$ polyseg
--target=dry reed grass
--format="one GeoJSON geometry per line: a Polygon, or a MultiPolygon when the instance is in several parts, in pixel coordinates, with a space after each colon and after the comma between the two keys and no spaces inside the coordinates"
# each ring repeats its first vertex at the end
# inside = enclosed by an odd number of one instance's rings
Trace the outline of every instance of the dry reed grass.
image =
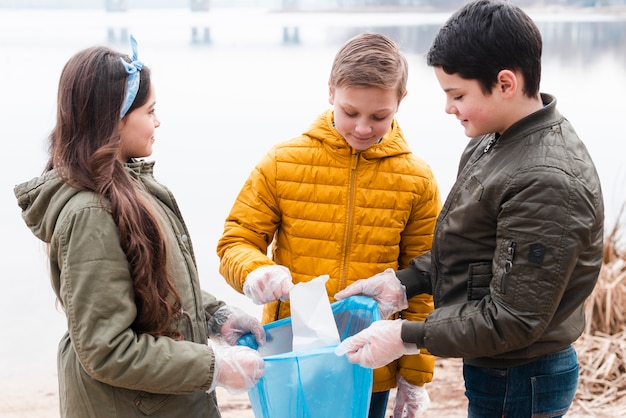
{"type": "Polygon", "coordinates": [[[578,391],[571,412],[583,412],[589,416],[608,417],[626,416],[626,317],[625,313],[626,301],[626,252],[622,232],[624,228],[623,216],[625,208],[622,208],[618,221],[606,240],[604,251],[604,262],[595,288],[585,305],[585,311],[587,319],[587,326],[584,333],[575,344],[579,358],[580,368],[580,378],[578,391]]]}

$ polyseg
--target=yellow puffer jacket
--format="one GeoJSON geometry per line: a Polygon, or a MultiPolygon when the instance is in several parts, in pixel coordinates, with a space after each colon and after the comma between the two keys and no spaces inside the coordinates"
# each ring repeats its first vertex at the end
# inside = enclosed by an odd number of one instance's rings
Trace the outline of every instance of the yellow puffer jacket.
{"type": "MultiPolygon", "coordinates": [[[[258,267],[273,264],[285,265],[291,272],[294,283],[305,282],[324,274],[331,276],[326,285],[332,303],[332,295],[358,279],[367,278],[388,268],[397,269],[406,267],[412,258],[430,250],[435,223],[441,207],[439,191],[431,169],[425,162],[411,153],[396,120],[380,142],[361,152],[354,151],[333,127],[333,111],[328,110],[317,118],[308,131],[298,137],[274,147],[255,167],[239,194],[226,220],[224,233],[218,243],[217,252],[220,259],[220,272],[234,289],[241,292],[247,275],[258,267]],[[272,258],[266,256],[271,243],[272,258]]],[[[374,372],[374,392],[395,388],[397,369],[410,384],[421,385],[431,381],[435,358],[428,353],[406,357],[374,372]]],[[[400,314],[403,318],[423,320],[433,308],[432,297],[421,295],[410,300],[410,307],[400,314]]],[[[290,315],[289,302],[277,302],[265,304],[262,321],[268,323],[290,315]]]]}

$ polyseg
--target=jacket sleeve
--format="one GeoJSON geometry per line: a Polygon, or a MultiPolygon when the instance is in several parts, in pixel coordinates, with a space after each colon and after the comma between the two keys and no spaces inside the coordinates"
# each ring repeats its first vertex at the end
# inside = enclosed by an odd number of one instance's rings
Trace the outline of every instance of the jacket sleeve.
{"type": "Polygon", "coordinates": [[[213,295],[203,290],[202,291],[202,296],[203,308],[205,315],[205,325],[208,326],[208,323],[211,318],[218,309],[226,304],[226,303],[218,299],[213,295]]]}
{"type": "Polygon", "coordinates": [[[275,180],[276,176],[274,150],[271,150],[259,163],[251,173],[237,197],[225,222],[224,232],[218,242],[217,253],[220,260],[220,273],[233,288],[242,293],[244,281],[249,273],[261,266],[275,264],[267,255],[267,251],[281,220],[277,197],[275,180]]]}
{"type": "MultiPolygon", "coordinates": [[[[401,357],[398,361],[398,373],[409,383],[417,386],[421,386],[432,381],[435,363],[435,357],[423,347],[418,355],[406,355],[401,357]]],[[[409,308],[401,312],[401,318],[414,322],[422,322],[434,308],[432,295],[422,294],[409,299],[409,308]]]]}
{"type": "MultiPolygon", "coordinates": [[[[438,187],[434,179],[433,173],[429,171],[425,177],[423,193],[417,201],[412,211],[411,219],[402,235],[400,264],[401,268],[406,268],[411,260],[411,256],[418,256],[430,252],[436,220],[441,208],[441,201],[438,187]]],[[[422,349],[420,355],[409,355],[401,357],[398,361],[398,373],[410,384],[421,386],[432,381],[435,359],[426,349],[422,349]]],[[[424,321],[428,315],[434,308],[433,297],[428,294],[421,294],[408,298],[409,307],[400,313],[401,318],[411,321],[424,321]]]]}
{"type": "Polygon", "coordinates": [[[409,299],[416,295],[424,293],[432,295],[432,288],[431,261],[431,250],[412,259],[408,267],[404,269],[396,271],[396,276],[406,289],[406,294],[409,299]]]}
{"type": "Polygon", "coordinates": [[[212,350],[208,346],[188,341],[175,341],[170,338],[135,333],[131,328],[137,312],[132,281],[126,256],[120,245],[118,228],[107,210],[94,205],[80,208],[69,214],[59,226],[51,244],[51,254],[59,269],[59,297],[67,316],[69,336],[82,368],[92,378],[110,385],[154,393],[180,394],[209,389],[214,375],[214,358],[212,350]]]}

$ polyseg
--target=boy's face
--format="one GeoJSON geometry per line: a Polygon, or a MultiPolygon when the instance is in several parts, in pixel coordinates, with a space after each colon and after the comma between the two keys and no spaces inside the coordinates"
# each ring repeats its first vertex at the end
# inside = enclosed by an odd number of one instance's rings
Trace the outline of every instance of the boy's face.
{"type": "Polygon", "coordinates": [[[471,138],[490,133],[501,133],[507,128],[503,122],[506,118],[502,114],[505,104],[496,87],[490,95],[486,95],[477,80],[471,79],[465,79],[456,74],[448,74],[440,67],[434,67],[435,74],[446,95],[445,112],[456,116],[464,128],[466,135],[471,138]]]}
{"type": "Polygon", "coordinates": [[[334,88],[330,87],[329,103],[333,105],[335,128],[351,147],[359,151],[366,150],[378,141],[389,129],[399,106],[399,99],[395,89],[384,89],[376,87],[338,87],[334,88]]]}

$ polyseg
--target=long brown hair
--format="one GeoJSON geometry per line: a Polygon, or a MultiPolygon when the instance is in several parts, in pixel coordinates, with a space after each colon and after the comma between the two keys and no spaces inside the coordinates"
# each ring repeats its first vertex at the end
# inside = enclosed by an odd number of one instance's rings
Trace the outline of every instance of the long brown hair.
{"type": "MultiPolygon", "coordinates": [[[[168,274],[166,262],[166,245],[158,220],[150,206],[117,158],[120,145],[119,127],[121,109],[128,76],[119,57],[129,58],[106,47],[91,47],[76,54],[65,64],[59,83],[57,117],[56,125],[50,135],[50,157],[47,170],[55,169],[64,182],[80,190],[89,190],[110,201],[112,215],[119,229],[121,246],[126,254],[134,286],[137,315],[132,327],[136,332],[167,336],[177,339],[183,338],[174,323],[180,319],[181,299],[168,274]]],[[[125,117],[148,100],[150,88],[150,70],[144,66],[140,74],[140,86],[136,97],[125,117]]]]}

